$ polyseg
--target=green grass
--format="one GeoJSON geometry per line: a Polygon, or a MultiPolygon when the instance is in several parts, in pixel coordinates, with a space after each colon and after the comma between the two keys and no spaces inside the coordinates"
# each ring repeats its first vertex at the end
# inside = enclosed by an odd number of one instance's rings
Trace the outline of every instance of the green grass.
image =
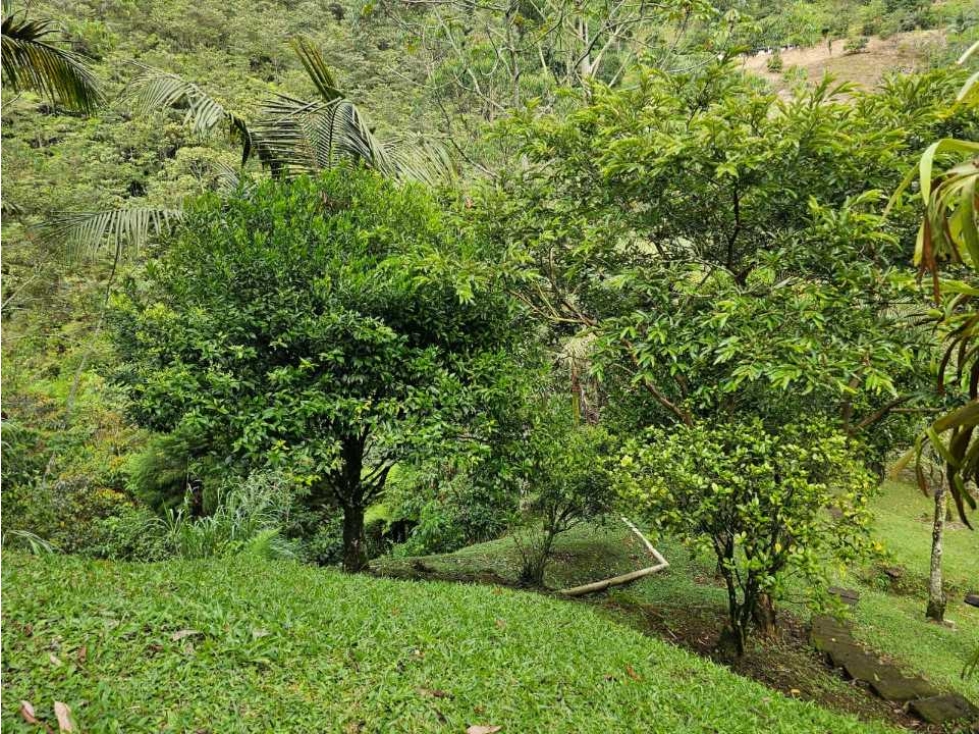
{"type": "MultiPolygon", "coordinates": [[[[979,610],[964,604],[963,591],[970,587],[979,589],[979,533],[957,528],[946,532],[944,568],[950,591],[947,617],[957,624],[954,628],[937,626],[924,620],[931,535],[929,517],[932,502],[911,485],[886,481],[873,503],[876,537],[881,540],[895,564],[905,569],[901,594],[890,593],[882,584],[883,576],[875,569],[853,569],[835,582],[860,590],[861,600],[853,615],[855,636],[898,662],[908,671],[924,676],[940,686],[958,691],[979,703],[979,675],[965,680],[960,675],[970,653],[979,643],[979,610]]],[[[684,626],[686,613],[703,619],[716,618],[721,625],[726,603],[725,591],[713,576],[714,562],[710,557],[695,557],[673,538],[648,536],[670,562],[669,569],[612,594],[611,599],[625,606],[640,604],[663,610],[663,626],[684,626]]],[[[580,527],[558,541],[558,557],[549,570],[547,582],[552,589],[599,579],[649,563],[624,526],[612,524],[607,529],[580,527]]],[[[425,557],[425,563],[439,570],[458,571],[488,569],[515,580],[520,563],[513,542],[506,538],[445,555],[425,557]]],[[[806,621],[809,617],[803,589],[795,585],[784,608],[806,621]]],[[[382,569],[408,566],[412,559],[383,559],[377,563],[382,569]]],[[[816,682],[819,687],[833,687],[835,682],[821,678],[816,682]]]]}
{"type": "Polygon", "coordinates": [[[963,603],[965,590],[979,590],[979,533],[962,528],[946,530],[944,544],[943,569],[949,593],[946,618],[955,623],[955,628],[941,627],[924,620],[931,541],[931,522],[932,502],[914,486],[899,482],[886,482],[872,506],[877,519],[876,532],[895,563],[905,569],[906,577],[900,582],[906,593],[898,595],[884,592],[878,584],[861,584],[862,598],[855,611],[855,636],[899,659],[910,669],[923,674],[935,683],[958,690],[975,702],[979,702],[979,675],[964,680],[960,675],[970,653],[979,645],[979,610],[963,603]]]}
{"type": "MultiPolygon", "coordinates": [[[[873,502],[877,534],[898,564],[907,569],[924,589],[927,581],[930,560],[933,501],[923,495],[916,486],[901,482],[889,481],[884,483],[880,494],[873,502]]],[[[953,513],[954,523],[946,529],[944,540],[943,571],[946,583],[953,590],[979,590],[979,533],[964,528],[953,513]]]]}
{"type": "MultiPolygon", "coordinates": [[[[648,556],[628,529],[620,523],[609,523],[605,525],[579,525],[556,538],[551,562],[545,571],[545,586],[552,589],[565,588],[634,570],[650,563],[648,556]]],[[[490,571],[515,584],[519,581],[521,557],[517,546],[510,536],[464,548],[452,553],[422,557],[426,566],[443,573],[490,571]]],[[[417,559],[386,556],[376,560],[371,564],[377,571],[388,572],[410,569],[417,559]]]]}
{"type": "Polygon", "coordinates": [[[35,557],[5,552],[3,560],[3,730],[40,731],[23,723],[16,711],[21,698],[31,701],[38,715],[53,725],[53,701],[67,702],[83,732],[201,731],[210,732],[463,732],[470,724],[496,724],[507,732],[750,732],[833,733],[886,731],[799,701],[792,701],[685,652],[609,621],[588,607],[531,594],[483,586],[407,582],[346,575],[287,562],[270,563],[246,558],[144,565],[101,562],[61,556],[35,557]],[[175,641],[174,634],[182,629],[200,632],[175,641]]]}

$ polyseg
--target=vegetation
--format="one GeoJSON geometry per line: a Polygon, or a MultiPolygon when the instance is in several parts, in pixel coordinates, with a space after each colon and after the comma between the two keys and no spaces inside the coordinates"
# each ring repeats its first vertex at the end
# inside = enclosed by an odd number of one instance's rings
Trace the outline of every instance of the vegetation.
{"type": "Polygon", "coordinates": [[[729,622],[737,652],[742,655],[752,623],[765,634],[774,636],[776,619],[773,601],[784,597],[786,576],[793,571],[807,578],[810,594],[825,593],[826,577],[824,559],[830,552],[852,561],[868,544],[866,501],[873,482],[848,450],[845,439],[818,425],[784,425],[778,435],[769,435],[760,420],[740,425],[679,427],[670,432],[656,431],[643,443],[628,445],[622,463],[632,478],[626,495],[662,529],[716,556],[717,568],[727,587],[729,622]]]}
{"type": "MultiPolygon", "coordinates": [[[[67,702],[80,728],[142,730],[148,728],[307,731],[312,727],[410,732],[495,724],[505,731],[546,731],[566,725],[583,732],[628,731],[643,725],[656,732],[690,731],[865,732],[888,730],[767,693],[763,688],[656,640],[650,640],[571,604],[482,587],[436,584],[426,586],[323,571],[286,562],[272,564],[241,558],[230,563],[102,564],[80,559],[6,554],[3,570],[8,609],[3,630],[6,698],[30,700],[39,718],[53,722],[53,701],[67,702]],[[54,572],[63,580],[55,607],[46,589],[54,572]],[[693,683],[677,689],[677,678],[693,683]]],[[[14,731],[27,730],[15,705],[4,705],[3,725],[14,731]]]]}
{"type": "Polygon", "coordinates": [[[82,58],[74,53],[49,43],[45,38],[55,32],[50,21],[29,20],[24,17],[18,17],[10,11],[12,3],[3,2],[2,34],[3,73],[6,84],[13,91],[34,90],[44,95],[55,104],[87,112],[94,111],[104,99],[97,82],[82,58]]]}
{"type": "Polygon", "coordinates": [[[913,726],[908,712],[842,680],[812,648],[805,627],[815,614],[837,613],[877,656],[974,699],[975,611],[961,602],[974,580],[977,441],[978,96],[979,19],[968,0],[565,2],[257,2],[82,0],[69,6],[38,0],[25,9],[3,5],[3,408],[4,696],[3,723],[13,728],[226,730],[457,731],[861,731],[913,726]],[[902,68],[839,85],[818,69],[876,66],[888,49],[902,68]],[[920,496],[889,480],[915,459],[920,496]],[[829,585],[857,589],[859,606],[843,612],[829,585]],[[448,581],[513,586],[513,591],[444,584],[448,581]]]}
{"type": "Polygon", "coordinates": [[[153,431],[177,434],[194,449],[195,459],[221,465],[223,471],[268,467],[286,471],[301,494],[304,508],[324,521],[334,506],[343,510],[343,567],[356,572],[367,565],[363,512],[382,493],[391,466],[452,438],[475,400],[483,400],[508,368],[505,350],[511,342],[512,312],[505,297],[467,275],[470,244],[453,240],[434,205],[413,187],[397,188],[368,173],[345,171],[318,181],[260,185],[234,201],[206,200],[186,215],[185,227],[160,259],[149,264],[147,280],[128,288],[116,314],[121,380],[129,387],[135,419],[153,431]]]}

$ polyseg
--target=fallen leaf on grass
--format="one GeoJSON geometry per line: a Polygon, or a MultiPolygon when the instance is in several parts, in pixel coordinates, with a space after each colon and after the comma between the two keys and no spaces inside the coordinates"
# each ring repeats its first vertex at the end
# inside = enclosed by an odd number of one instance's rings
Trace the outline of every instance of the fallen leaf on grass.
{"type": "Polygon", "coordinates": [[[626,674],[631,678],[636,681],[640,681],[641,679],[639,675],[634,670],[631,665],[626,665],[625,670],[626,674]]]}
{"type": "Polygon", "coordinates": [[[184,629],[173,633],[171,636],[171,641],[176,642],[190,636],[199,635],[204,634],[201,632],[196,630],[190,629],[184,629]]]}
{"type": "Polygon", "coordinates": [[[261,628],[257,628],[252,630],[252,635],[253,639],[259,639],[267,636],[271,634],[267,629],[261,628]]]}
{"type": "Polygon", "coordinates": [[[58,667],[62,665],[62,661],[53,653],[49,653],[49,659],[52,665],[58,667]]]}
{"type": "Polygon", "coordinates": [[[471,725],[466,729],[466,734],[494,734],[502,730],[502,726],[484,725],[471,725]]]}
{"type": "Polygon", "coordinates": [[[54,706],[55,715],[58,722],[59,731],[64,732],[75,732],[70,709],[64,702],[55,701],[54,706]]]}
{"type": "Polygon", "coordinates": [[[76,653],[76,658],[79,664],[83,664],[87,659],[87,646],[81,646],[76,653]]]}
{"type": "Polygon", "coordinates": [[[452,694],[446,691],[438,689],[419,688],[418,691],[421,695],[433,698],[452,698],[452,694]]]}
{"type": "Polygon", "coordinates": [[[500,629],[504,629],[506,626],[506,622],[504,619],[498,618],[495,620],[496,626],[500,629]]]}
{"type": "Polygon", "coordinates": [[[34,709],[32,705],[29,701],[23,700],[19,703],[21,703],[20,713],[27,724],[37,724],[39,723],[35,715],[34,709]]]}

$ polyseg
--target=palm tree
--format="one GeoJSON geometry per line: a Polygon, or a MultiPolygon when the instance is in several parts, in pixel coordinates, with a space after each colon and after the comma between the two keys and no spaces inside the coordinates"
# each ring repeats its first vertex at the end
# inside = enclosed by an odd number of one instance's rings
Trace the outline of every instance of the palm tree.
{"type": "Polygon", "coordinates": [[[81,57],[72,52],[53,45],[45,40],[54,32],[51,21],[20,18],[11,13],[11,3],[6,0],[3,4],[2,35],[2,68],[4,84],[14,91],[34,90],[47,98],[53,103],[70,109],[91,113],[104,101],[94,76],[81,57]]]}
{"type": "MultiPolygon", "coordinates": [[[[379,141],[355,104],[346,97],[319,51],[306,39],[299,36],[290,42],[319,96],[310,102],[281,94],[260,103],[258,120],[250,123],[244,115],[229,110],[198,85],[171,73],[145,66],[122,96],[142,112],[176,108],[185,110],[185,123],[198,135],[210,135],[224,130],[231,141],[242,146],[241,169],[255,156],[273,177],[285,178],[322,171],[340,165],[362,164],[394,179],[422,181],[430,184],[451,179],[455,173],[453,162],[442,147],[422,144],[405,147],[379,141]]],[[[101,211],[60,213],[41,227],[46,240],[92,255],[108,249],[118,256],[125,246],[138,246],[182,217],[179,210],[127,208],[101,211]]],[[[239,183],[238,173],[229,167],[221,172],[225,186],[233,190],[239,183]]]]}

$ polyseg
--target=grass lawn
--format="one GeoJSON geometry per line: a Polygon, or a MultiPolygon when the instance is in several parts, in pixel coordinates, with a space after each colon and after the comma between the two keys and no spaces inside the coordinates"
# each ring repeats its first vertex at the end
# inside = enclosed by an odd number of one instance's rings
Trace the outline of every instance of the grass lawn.
{"type": "Polygon", "coordinates": [[[878,575],[861,584],[862,599],[856,609],[855,632],[857,637],[898,658],[913,670],[922,673],[934,682],[958,690],[975,702],[979,702],[979,675],[964,681],[960,675],[969,654],[979,643],[979,609],[966,605],[962,600],[967,590],[979,591],[979,532],[971,531],[955,523],[945,533],[943,566],[949,597],[946,618],[956,624],[954,628],[943,627],[924,621],[931,540],[931,516],[933,505],[914,485],[886,481],[873,506],[877,519],[876,532],[895,562],[906,572],[900,583],[902,594],[887,593],[878,575]]]}
{"type": "Polygon", "coordinates": [[[887,730],[780,695],[693,655],[615,623],[585,605],[488,586],[398,581],[340,574],[287,562],[271,563],[247,558],[143,565],[91,561],[69,556],[36,557],[3,553],[3,731],[43,731],[25,724],[18,713],[19,700],[30,700],[39,718],[54,727],[54,701],[70,705],[80,732],[462,732],[472,724],[500,725],[503,733],[552,732],[769,732],[838,734],[887,730]]]}
{"type": "MultiPolygon", "coordinates": [[[[937,626],[924,619],[931,528],[929,521],[931,502],[913,486],[897,482],[886,482],[872,504],[876,516],[875,533],[891,554],[891,562],[904,570],[898,593],[885,583],[887,577],[878,569],[855,569],[835,581],[859,590],[862,598],[853,615],[854,635],[902,665],[908,671],[923,675],[942,688],[958,691],[979,704],[979,675],[965,681],[960,675],[970,651],[979,645],[979,611],[961,601],[967,587],[979,588],[979,533],[955,526],[946,533],[944,566],[949,589],[948,618],[956,623],[954,628],[937,626]]],[[[713,559],[692,557],[687,549],[669,537],[656,537],[650,532],[649,537],[670,562],[671,568],[596,600],[629,623],[704,652],[714,641],[707,638],[723,625],[726,597],[722,584],[713,575],[713,559]]],[[[651,562],[624,526],[611,524],[607,529],[580,527],[558,541],[556,557],[548,572],[547,586],[558,589],[635,569],[651,562]]],[[[759,651],[760,659],[745,661],[746,672],[784,690],[800,690],[803,696],[830,703],[839,708],[874,715],[849,684],[821,668],[796,647],[759,651]],[[762,666],[781,667],[781,671],[760,671],[762,666]]],[[[426,566],[444,571],[489,570],[515,581],[520,561],[511,540],[504,539],[471,547],[449,555],[425,557],[426,566]]],[[[803,623],[809,620],[802,589],[797,588],[784,607],[803,623]]],[[[410,567],[413,559],[381,559],[376,566],[387,570],[410,567]]]]}

